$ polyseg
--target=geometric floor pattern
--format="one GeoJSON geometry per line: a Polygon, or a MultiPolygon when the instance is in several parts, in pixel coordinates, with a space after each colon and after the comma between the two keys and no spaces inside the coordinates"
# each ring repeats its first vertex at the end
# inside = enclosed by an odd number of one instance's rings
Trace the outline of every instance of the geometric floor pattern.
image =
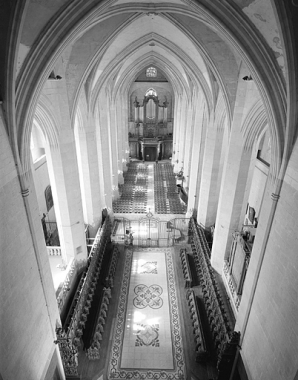
{"type": "Polygon", "coordinates": [[[121,194],[120,198],[113,202],[113,211],[116,213],[130,213],[145,214],[147,211],[148,182],[148,166],[140,162],[132,162],[129,163],[127,172],[124,173],[124,184],[119,187],[120,193],[121,194]]]}
{"type": "Polygon", "coordinates": [[[185,364],[183,354],[182,340],[177,297],[175,286],[175,276],[172,256],[173,248],[136,248],[126,248],[124,270],[116,319],[108,373],[108,379],[153,379],[180,380],[185,379],[185,364]]]}
{"type": "Polygon", "coordinates": [[[182,214],[186,212],[186,206],[181,202],[180,197],[178,193],[176,184],[176,180],[171,163],[161,163],[154,166],[154,194],[155,212],[158,214],[182,214]]]}
{"type": "Polygon", "coordinates": [[[130,162],[127,166],[128,170],[124,175],[124,184],[119,187],[121,197],[113,202],[113,209],[114,213],[127,214],[131,213],[138,214],[146,214],[149,208],[152,213],[161,214],[185,214],[187,207],[181,200],[177,189],[175,176],[173,172],[173,168],[169,160],[157,163],[136,161],[130,162]]]}

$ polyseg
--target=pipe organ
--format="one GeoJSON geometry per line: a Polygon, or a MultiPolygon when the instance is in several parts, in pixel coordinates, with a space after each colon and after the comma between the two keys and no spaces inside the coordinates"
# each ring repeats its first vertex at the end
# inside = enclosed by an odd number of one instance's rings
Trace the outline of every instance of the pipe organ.
{"type": "Polygon", "coordinates": [[[168,107],[168,102],[165,96],[165,100],[161,105],[157,96],[153,95],[149,95],[144,97],[142,106],[139,101],[135,97],[134,106],[134,122],[138,127],[141,123],[143,127],[143,137],[150,137],[148,138],[156,137],[159,135],[164,135],[168,133],[167,129],[168,107]]]}
{"type": "Polygon", "coordinates": [[[165,95],[165,101],[161,103],[155,94],[150,93],[145,96],[142,103],[135,97],[133,104],[134,112],[133,111],[134,120],[131,124],[129,135],[130,157],[148,161],[156,161],[163,159],[169,159],[172,155],[172,122],[168,122],[168,102],[165,95]]]}

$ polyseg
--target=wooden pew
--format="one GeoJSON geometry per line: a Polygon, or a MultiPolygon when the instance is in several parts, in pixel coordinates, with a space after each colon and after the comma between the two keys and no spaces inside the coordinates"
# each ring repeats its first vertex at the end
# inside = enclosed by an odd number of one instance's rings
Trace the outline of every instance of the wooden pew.
{"type": "Polygon", "coordinates": [[[193,332],[195,337],[196,349],[195,347],[196,353],[196,361],[200,363],[205,363],[209,357],[206,344],[202,325],[196,297],[194,292],[192,289],[188,289],[186,295],[188,303],[190,315],[192,320],[193,328],[193,332]]]}
{"type": "Polygon", "coordinates": [[[180,249],[180,255],[183,273],[185,280],[185,288],[189,288],[193,286],[193,281],[189,263],[189,259],[186,249],[180,249]]]}

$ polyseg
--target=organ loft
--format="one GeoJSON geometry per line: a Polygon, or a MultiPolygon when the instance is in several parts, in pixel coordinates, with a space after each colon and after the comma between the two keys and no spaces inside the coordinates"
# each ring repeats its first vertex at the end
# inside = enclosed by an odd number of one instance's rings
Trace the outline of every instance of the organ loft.
{"type": "Polygon", "coordinates": [[[142,2],[126,0],[13,0],[1,2],[0,87],[0,303],[0,380],[107,380],[114,379],[215,380],[298,380],[297,276],[298,164],[297,122],[298,66],[298,0],[173,0],[142,2]]]}

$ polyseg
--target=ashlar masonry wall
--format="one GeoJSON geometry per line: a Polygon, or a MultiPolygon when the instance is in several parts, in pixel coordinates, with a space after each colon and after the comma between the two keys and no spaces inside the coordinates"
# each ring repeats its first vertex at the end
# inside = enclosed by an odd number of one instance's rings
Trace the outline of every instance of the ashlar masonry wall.
{"type": "MultiPolygon", "coordinates": [[[[0,246],[0,334],[1,338],[0,369],[2,377],[6,380],[26,379],[39,380],[44,378],[56,347],[54,343],[55,337],[53,327],[59,319],[58,310],[51,275],[49,263],[46,253],[40,218],[37,208],[32,211],[34,228],[37,228],[37,247],[44,247],[39,254],[39,259],[37,260],[20,186],[15,163],[4,124],[2,112],[0,112],[0,246]]],[[[30,192],[28,196],[35,198],[37,204],[36,195],[30,192]]]]}
{"type": "MultiPolygon", "coordinates": [[[[267,380],[271,379],[288,380],[293,380],[297,372],[298,364],[297,348],[298,344],[298,326],[297,322],[298,310],[298,208],[298,143],[297,141],[290,159],[283,183],[262,265],[242,346],[241,355],[250,379],[267,380]]],[[[252,282],[258,253],[253,251],[245,285],[244,291],[247,295],[251,289],[247,289],[252,282]]],[[[240,309],[236,329],[241,329],[244,310],[240,309]]],[[[263,202],[262,211],[271,200],[267,193],[263,202]]]]}

